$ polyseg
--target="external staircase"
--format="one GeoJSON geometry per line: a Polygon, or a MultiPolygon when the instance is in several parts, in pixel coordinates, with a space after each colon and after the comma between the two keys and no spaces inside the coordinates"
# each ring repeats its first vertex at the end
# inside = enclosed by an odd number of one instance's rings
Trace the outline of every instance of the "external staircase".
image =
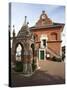
{"type": "Polygon", "coordinates": [[[61,56],[56,53],[50,48],[48,46],[47,51],[47,53],[48,51],[51,55],[56,57],[57,58],[61,58],[61,56]]]}

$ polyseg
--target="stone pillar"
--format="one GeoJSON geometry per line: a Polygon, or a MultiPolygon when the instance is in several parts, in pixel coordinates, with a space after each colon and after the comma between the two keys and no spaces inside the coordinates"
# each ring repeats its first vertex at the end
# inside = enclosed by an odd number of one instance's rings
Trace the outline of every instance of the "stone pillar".
{"type": "Polygon", "coordinates": [[[27,73],[30,74],[32,73],[32,64],[31,63],[27,63],[27,73]]]}
{"type": "Polygon", "coordinates": [[[24,56],[23,65],[23,73],[27,73],[27,59],[26,52],[24,52],[24,56]]]}
{"type": "Polygon", "coordinates": [[[23,73],[27,73],[27,63],[23,63],[23,73]]]}
{"type": "Polygon", "coordinates": [[[28,51],[27,60],[27,73],[30,74],[32,73],[32,63],[31,59],[30,50],[28,51]]]}

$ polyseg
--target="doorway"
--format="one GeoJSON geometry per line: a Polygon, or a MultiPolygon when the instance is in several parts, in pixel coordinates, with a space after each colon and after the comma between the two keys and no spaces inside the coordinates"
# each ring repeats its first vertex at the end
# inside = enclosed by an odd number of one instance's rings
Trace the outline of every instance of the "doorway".
{"type": "Polygon", "coordinates": [[[40,59],[43,60],[44,60],[44,51],[40,51],[40,59]]]}
{"type": "Polygon", "coordinates": [[[41,49],[40,47],[39,52],[39,60],[45,60],[46,58],[46,50],[45,49],[41,49]]]}

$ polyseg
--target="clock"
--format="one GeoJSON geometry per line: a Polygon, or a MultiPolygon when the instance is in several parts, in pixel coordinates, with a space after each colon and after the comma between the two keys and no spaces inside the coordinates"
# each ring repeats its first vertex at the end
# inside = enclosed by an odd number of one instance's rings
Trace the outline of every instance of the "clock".
{"type": "Polygon", "coordinates": [[[42,19],[45,19],[45,15],[42,15],[42,19]]]}

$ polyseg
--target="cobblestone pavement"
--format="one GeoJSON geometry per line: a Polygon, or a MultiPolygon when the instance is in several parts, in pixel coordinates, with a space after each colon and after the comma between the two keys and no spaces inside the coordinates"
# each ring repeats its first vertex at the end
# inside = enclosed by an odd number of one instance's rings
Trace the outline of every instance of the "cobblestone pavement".
{"type": "Polygon", "coordinates": [[[65,67],[64,62],[60,62],[46,61],[38,61],[40,62],[39,67],[40,65],[40,69],[35,71],[35,72],[32,76],[28,77],[25,77],[21,74],[15,73],[17,72],[12,71],[12,75],[11,73],[12,78],[11,83],[12,83],[12,87],[17,87],[28,86],[32,86],[47,85],[62,84],[66,83],[65,82],[65,67]]]}

